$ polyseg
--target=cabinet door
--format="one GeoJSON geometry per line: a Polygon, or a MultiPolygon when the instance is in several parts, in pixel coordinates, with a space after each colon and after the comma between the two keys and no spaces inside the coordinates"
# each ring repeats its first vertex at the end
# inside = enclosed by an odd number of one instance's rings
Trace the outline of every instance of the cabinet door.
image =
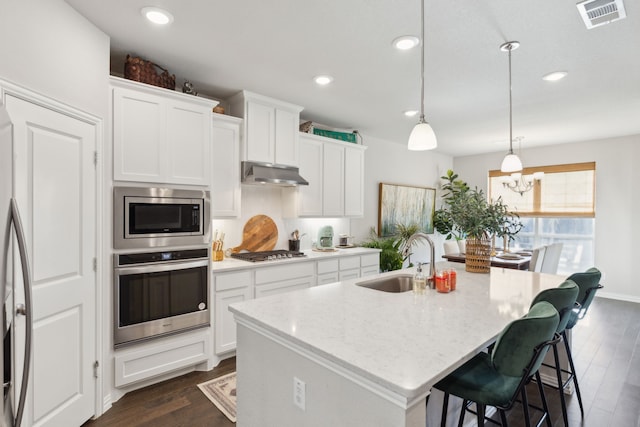
{"type": "Polygon", "coordinates": [[[256,294],[256,298],[259,298],[272,295],[288,292],[300,289],[305,289],[314,286],[315,282],[313,276],[309,276],[300,278],[285,280],[268,284],[260,285],[256,285],[255,290],[256,294]]]}
{"type": "Polygon", "coordinates": [[[151,182],[163,182],[166,168],[166,113],[164,100],[159,97],[122,88],[113,88],[113,130],[114,152],[114,180],[121,180],[151,182]]]}
{"type": "Polygon", "coordinates": [[[359,278],[360,276],[360,269],[353,269],[355,270],[350,270],[340,271],[339,274],[339,279],[340,281],[344,281],[359,278]]]}
{"type": "Polygon", "coordinates": [[[216,292],[215,299],[215,354],[221,354],[230,351],[235,350],[236,346],[236,324],[233,315],[228,309],[229,305],[251,299],[251,287],[244,287],[242,288],[232,289],[220,292],[216,292]]]}
{"type": "Polygon", "coordinates": [[[309,186],[302,186],[298,187],[298,216],[322,216],[323,212],[322,194],[323,188],[322,157],[323,149],[323,142],[301,136],[299,151],[300,175],[309,182],[309,186]]]}
{"type": "Polygon", "coordinates": [[[344,147],[328,143],[324,143],[323,151],[323,216],[344,216],[344,147]]]}
{"type": "Polygon", "coordinates": [[[167,101],[167,149],[168,157],[167,161],[168,167],[166,180],[171,183],[180,184],[203,185],[209,185],[211,125],[211,108],[174,101],[167,101]]]}
{"type": "Polygon", "coordinates": [[[359,147],[345,147],[345,201],[344,212],[345,216],[360,217],[364,215],[364,193],[363,189],[364,183],[364,151],[359,147]]]}
{"type": "Polygon", "coordinates": [[[258,162],[274,163],[275,159],[275,108],[255,101],[248,101],[246,109],[246,119],[245,151],[243,155],[244,160],[258,162]]]}
{"type": "Polygon", "coordinates": [[[299,151],[298,147],[299,123],[299,113],[281,109],[276,109],[275,114],[275,129],[276,133],[275,140],[276,147],[275,152],[275,163],[280,165],[295,166],[299,166],[299,151]]]}
{"type": "Polygon", "coordinates": [[[211,208],[213,217],[239,217],[241,209],[240,147],[240,125],[241,121],[230,117],[213,117],[212,153],[211,208]]]}

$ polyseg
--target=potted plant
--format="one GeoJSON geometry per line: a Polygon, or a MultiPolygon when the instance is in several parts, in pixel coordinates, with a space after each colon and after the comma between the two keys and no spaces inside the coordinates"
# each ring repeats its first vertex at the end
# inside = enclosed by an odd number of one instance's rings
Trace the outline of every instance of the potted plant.
{"type": "Polygon", "coordinates": [[[368,240],[359,245],[363,247],[381,249],[380,256],[380,271],[383,272],[402,269],[404,260],[401,252],[400,251],[402,241],[396,237],[398,236],[378,237],[373,227],[372,227],[370,231],[370,236],[368,240]]]}
{"type": "Polygon", "coordinates": [[[443,205],[435,212],[434,226],[439,233],[444,234],[447,238],[466,239],[465,258],[465,270],[473,272],[488,272],[490,265],[491,246],[490,241],[491,236],[507,236],[511,239],[519,232],[522,226],[517,215],[508,211],[508,207],[499,199],[495,202],[489,202],[483,191],[476,188],[472,189],[451,170],[447,170],[447,175],[441,178],[447,182],[441,187],[446,191],[443,195],[443,205]]]}

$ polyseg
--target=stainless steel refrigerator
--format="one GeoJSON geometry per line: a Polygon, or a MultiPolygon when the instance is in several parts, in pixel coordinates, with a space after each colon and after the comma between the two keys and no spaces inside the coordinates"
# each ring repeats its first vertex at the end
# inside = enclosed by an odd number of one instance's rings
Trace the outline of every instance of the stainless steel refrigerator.
{"type": "Polygon", "coordinates": [[[17,203],[14,197],[13,138],[13,129],[9,115],[4,107],[0,104],[0,241],[1,245],[0,250],[0,276],[1,282],[0,299],[3,303],[2,319],[3,327],[3,348],[0,354],[0,367],[2,367],[3,403],[0,407],[0,427],[20,426],[22,419],[26,399],[31,356],[32,324],[30,267],[28,261],[25,239],[17,203]],[[25,316],[25,342],[24,351],[19,354],[15,351],[14,316],[25,316]],[[15,366],[18,362],[23,364],[22,378],[13,378],[16,371],[15,366]],[[17,298],[16,287],[24,287],[24,297],[17,298]]]}

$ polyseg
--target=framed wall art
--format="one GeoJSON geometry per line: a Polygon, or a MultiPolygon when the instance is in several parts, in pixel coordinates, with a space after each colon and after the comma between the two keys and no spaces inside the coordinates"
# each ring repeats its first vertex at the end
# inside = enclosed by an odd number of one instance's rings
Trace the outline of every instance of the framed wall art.
{"type": "Polygon", "coordinates": [[[434,220],[436,189],[432,188],[402,185],[383,183],[379,183],[379,192],[378,227],[378,235],[382,237],[391,236],[396,234],[396,224],[408,225],[417,224],[420,231],[430,234],[434,231],[434,220]]]}

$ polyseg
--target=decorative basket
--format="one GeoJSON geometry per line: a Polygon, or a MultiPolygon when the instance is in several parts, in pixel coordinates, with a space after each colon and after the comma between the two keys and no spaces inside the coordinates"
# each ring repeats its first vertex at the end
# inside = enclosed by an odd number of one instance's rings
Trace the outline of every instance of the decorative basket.
{"type": "Polygon", "coordinates": [[[168,70],[150,61],[145,60],[138,57],[132,57],[127,54],[125,65],[124,75],[126,79],[128,79],[169,89],[175,90],[175,75],[169,75],[168,70]],[[158,71],[158,69],[163,71],[158,71]]]}
{"type": "Polygon", "coordinates": [[[466,239],[465,258],[465,269],[467,272],[480,273],[488,273],[490,270],[490,264],[491,242],[487,239],[466,239]]]}

